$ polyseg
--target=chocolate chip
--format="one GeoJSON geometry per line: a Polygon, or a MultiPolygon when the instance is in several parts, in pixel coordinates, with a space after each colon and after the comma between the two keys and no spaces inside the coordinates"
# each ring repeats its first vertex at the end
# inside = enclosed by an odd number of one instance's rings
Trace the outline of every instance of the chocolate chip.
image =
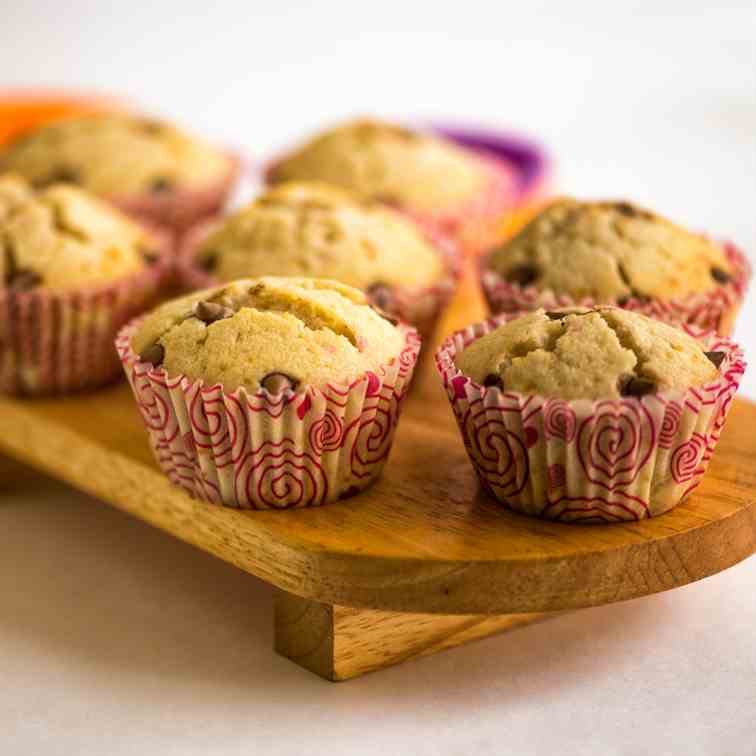
{"type": "Polygon", "coordinates": [[[634,207],[630,204],[626,202],[618,202],[614,204],[614,208],[620,213],[629,217],[636,217],[636,211],[634,207]]]}
{"type": "Polygon", "coordinates": [[[8,283],[9,288],[16,291],[27,291],[32,289],[39,285],[42,281],[42,277],[34,271],[20,269],[15,272],[13,277],[8,283]]]}
{"type": "Polygon", "coordinates": [[[34,187],[38,189],[42,189],[53,184],[60,183],[78,184],[80,180],[80,176],[76,170],[68,166],[57,166],[51,173],[44,177],[37,179],[32,182],[34,187]]]}
{"type": "Polygon", "coordinates": [[[150,190],[154,193],[164,193],[171,192],[174,188],[174,184],[172,180],[166,177],[155,177],[150,184],[150,190]]]}
{"type": "Polygon", "coordinates": [[[503,383],[501,377],[497,374],[492,373],[487,375],[484,379],[483,383],[484,387],[495,387],[503,390],[503,383]]]}
{"type": "Polygon", "coordinates": [[[379,282],[377,282],[370,285],[366,290],[366,294],[371,303],[382,310],[388,309],[393,301],[393,291],[389,285],[379,282]]]}
{"type": "Polygon", "coordinates": [[[263,377],[261,381],[261,387],[273,395],[277,395],[284,391],[291,390],[296,390],[297,386],[299,385],[300,381],[282,372],[272,372],[263,377]]]}
{"type": "Polygon", "coordinates": [[[727,284],[732,280],[732,276],[724,270],[716,266],[711,268],[711,275],[714,280],[721,284],[727,284]]]}
{"type": "Polygon", "coordinates": [[[561,320],[567,317],[568,313],[564,312],[552,311],[546,311],[545,314],[548,319],[553,320],[561,320]]]}
{"type": "Polygon", "coordinates": [[[9,242],[4,243],[4,285],[10,285],[17,272],[16,261],[14,252],[9,242]]]}
{"type": "Polygon", "coordinates": [[[4,265],[5,269],[4,278],[4,284],[13,291],[27,291],[36,287],[42,282],[42,277],[34,271],[18,268],[14,252],[8,241],[4,246],[4,265]]]}
{"type": "Polygon", "coordinates": [[[163,130],[163,124],[158,121],[153,120],[149,119],[142,119],[140,123],[141,130],[145,133],[152,135],[160,134],[163,130]]]}
{"type": "Polygon", "coordinates": [[[522,264],[516,266],[508,271],[506,275],[506,279],[523,287],[530,285],[539,278],[539,271],[535,266],[528,264],[522,264]]]}
{"type": "Polygon", "coordinates": [[[622,396],[626,396],[639,397],[647,394],[656,392],[656,385],[654,382],[644,378],[633,376],[625,376],[619,378],[619,391],[622,396]]]}
{"type": "Polygon", "coordinates": [[[618,263],[618,273],[622,281],[630,290],[630,295],[621,298],[617,301],[620,306],[624,306],[632,298],[642,302],[650,301],[648,297],[637,290],[632,284],[625,268],[622,263],[618,263]]]}
{"type": "Polygon", "coordinates": [[[726,356],[726,353],[722,351],[708,351],[704,352],[705,356],[709,359],[716,368],[719,369],[726,356]]]}
{"type": "Polygon", "coordinates": [[[193,316],[207,325],[209,325],[219,320],[228,318],[234,316],[234,311],[230,308],[226,307],[221,304],[207,301],[201,301],[196,303],[193,309],[193,316]]]}
{"type": "Polygon", "coordinates": [[[156,264],[160,258],[160,254],[156,251],[148,248],[143,248],[141,251],[142,256],[144,261],[147,265],[151,266],[156,264]]]}
{"type": "Polygon", "coordinates": [[[165,352],[164,347],[157,342],[155,342],[144,349],[139,355],[139,360],[145,363],[149,363],[156,367],[160,366],[164,360],[165,352]]]}
{"type": "Polygon", "coordinates": [[[202,270],[208,273],[212,273],[217,269],[218,261],[218,253],[214,251],[204,254],[197,260],[196,265],[202,270]]]}

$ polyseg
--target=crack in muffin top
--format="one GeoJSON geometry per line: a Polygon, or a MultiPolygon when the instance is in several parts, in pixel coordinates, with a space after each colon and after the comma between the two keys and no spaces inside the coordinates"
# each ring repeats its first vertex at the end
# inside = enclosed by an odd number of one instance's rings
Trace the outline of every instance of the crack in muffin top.
{"type": "MultiPolygon", "coordinates": [[[[138,225],[109,205],[72,186],[54,185],[36,193],[27,186],[26,192],[17,192],[5,215],[0,214],[0,285],[18,290],[26,290],[31,288],[66,289],[107,283],[140,270],[157,254],[155,241],[138,225]]],[[[10,184],[0,177],[0,206],[3,205],[4,187],[10,184]]]]}
{"type": "Polygon", "coordinates": [[[73,183],[98,194],[121,195],[149,193],[158,194],[184,188],[202,187],[226,177],[231,167],[230,160],[225,154],[199,139],[188,135],[166,123],[126,114],[91,114],[54,122],[24,133],[0,152],[0,170],[17,172],[39,188],[54,183],[73,183]]]}
{"type": "Polygon", "coordinates": [[[513,238],[489,254],[487,267],[520,286],[534,285],[540,291],[566,295],[576,300],[591,298],[600,303],[622,303],[630,297],[668,300],[711,289],[730,280],[733,273],[722,248],[702,235],[694,234],[649,211],[626,202],[582,202],[568,198],[555,201],[541,212],[513,238]]]}
{"type": "Polygon", "coordinates": [[[706,352],[700,343],[681,330],[639,314],[614,307],[602,307],[594,309],[572,308],[551,312],[539,310],[508,322],[471,343],[456,359],[458,369],[479,384],[524,393],[566,399],[613,399],[671,390],[682,391],[714,380],[724,356],[722,352],[706,352]]]}
{"type": "Polygon", "coordinates": [[[193,380],[202,379],[209,385],[220,383],[227,392],[242,387],[254,392],[263,387],[274,393],[283,388],[349,382],[367,371],[374,371],[399,356],[405,344],[405,334],[369,306],[363,292],[334,281],[318,279],[262,277],[242,280],[188,295],[164,304],[151,313],[138,328],[132,339],[132,348],[144,360],[163,367],[170,376],[184,375],[193,380]]]}
{"type": "Polygon", "coordinates": [[[392,124],[368,119],[362,119],[346,123],[324,132],[286,156],[269,171],[268,180],[272,183],[294,180],[312,180],[323,181],[357,193],[361,197],[422,210],[454,208],[478,198],[487,188],[492,178],[491,166],[473,152],[431,134],[412,131],[392,124]]]}
{"type": "Polygon", "coordinates": [[[441,254],[413,223],[397,212],[377,203],[364,202],[347,192],[319,182],[289,182],[271,189],[249,205],[226,219],[200,245],[195,258],[200,267],[210,272],[220,281],[228,281],[247,276],[299,276],[326,277],[363,289],[377,283],[406,287],[425,287],[434,285],[447,273],[441,254]]]}

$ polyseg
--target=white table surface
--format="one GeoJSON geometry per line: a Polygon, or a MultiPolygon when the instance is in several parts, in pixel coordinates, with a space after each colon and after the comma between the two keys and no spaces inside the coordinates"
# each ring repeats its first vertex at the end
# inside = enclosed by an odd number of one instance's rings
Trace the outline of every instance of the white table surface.
{"type": "MultiPolygon", "coordinates": [[[[225,754],[545,754],[754,756],[756,752],[756,559],[675,592],[577,613],[337,686],[326,683],[272,653],[271,593],[263,583],[60,484],[0,478],[0,752],[3,756],[225,754]]],[[[0,1],[0,85],[66,85],[120,92],[221,141],[264,155],[329,120],[357,113],[462,119],[521,129],[542,139],[558,160],[558,188],[582,196],[626,196],[651,205],[684,223],[735,239],[752,254],[756,251],[756,4],[729,2],[418,3],[166,2],[115,4],[69,0],[65,3],[0,1]]],[[[756,306],[752,296],[741,316],[736,336],[753,352],[756,306]]],[[[743,393],[756,398],[756,369],[746,377],[743,393]]]]}

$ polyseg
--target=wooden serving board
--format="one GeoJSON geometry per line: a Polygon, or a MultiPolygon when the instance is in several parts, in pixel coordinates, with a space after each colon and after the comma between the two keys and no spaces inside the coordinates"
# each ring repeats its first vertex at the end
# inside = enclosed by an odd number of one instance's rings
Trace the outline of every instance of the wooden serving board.
{"type": "MultiPolygon", "coordinates": [[[[292,511],[239,511],[194,501],[168,481],[153,461],[142,424],[128,387],[123,384],[92,394],[49,400],[0,399],[0,449],[11,457],[45,471],[239,567],[276,586],[276,650],[328,679],[344,679],[415,656],[430,653],[563,611],[628,599],[684,585],[728,568],[756,551],[756,405],[741,399],[735,403],[704,482],[686,503],[658,519],[605,526],[581,526],[542,521],[509,513],[479,489],[427,350],[401,419],[392,456],[379,483],[360,496],[320,508],[292,511]]],[[[466,282],[440,331],[446,333],[483,315],[473,284],[466,282]]]]}

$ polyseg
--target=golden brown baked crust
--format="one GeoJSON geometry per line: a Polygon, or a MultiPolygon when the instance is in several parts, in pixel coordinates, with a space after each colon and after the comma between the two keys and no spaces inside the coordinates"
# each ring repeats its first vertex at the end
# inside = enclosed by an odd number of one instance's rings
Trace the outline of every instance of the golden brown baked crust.
{"type": "Polygon", "coordinates": [[[283,388],[346,382],[389,362],[400,354],[405,342],[403,333],[371,308],[361,292],[336,282],[316,279],[263,277],[243,280],[195,293],[164,304],[148,316],[133,337],[132,346],[144,361],[163,366],[169,375],[184,375],[210,384],[221,383],[227,392],[242,386],[251,392],[263,387],[274,393],[283,388]]]}
{"type": "Polygon", "coordinates": [[[290,182],[274,187],[247,206],[229,217],[200,245],[195,258],[199,266],[221,281],[229,281],[248,276],[302,276],[333,279],[361,289],[380,284],[410,288],[433,286],[447,275],[446,265],[439,252],[414,224],[399,213],[380,204],[362,201],[350,193],[325,184],[314,182],[290,182]]]}
{"type": "Polygon", "coordinates": [[[0,153],[0,169],[18,173],[38,187],[60,182],[74,183],[92,192],[103,195],[138,195],[146,192],[158,195],[180,189],[205,187],[223,179],[232,169],[229,157],[201,140],[160,121],[123,114],[91,114],[45,125],[20,137],[0,153]]]}
{"type": "Polygon", "coordinates": [[[0,280],[4,286],[17,290],[35,288],[66,289],[107,283],[141,270],[158,251],[154,242],[141,227],[107,204],[70,185],[55,185],[31,194],[0,219],[0,280]]]}
{"type": "Polygon", "coordinates": [[[472,153],[438,137],[375,120],[364,119],[347,123],[322,133],[284,158],[273,167],[268,177],[272,183],[295,180],[313,180],[326,182],[354,192],[364,198],[393,203],[422,211],[455,208],[475,200],[485,192],[491,180],[489,165],[472,153]]]}
{"type": "Polygon", "coordinates": [[[551,312],[540,310],[510,321],[472,343],[456,358],[458,368],[478,383],[524,393],[567,399],[611,399],[669,390],[683,391],[703,384],[717,377],[718,353],[706,353],[699,342],[681,330],[639,314],[614,307],[603,307],[595,309],[573,308],[551,312]]]}
{"type": "Polygon", "coordinates": [[[703,236],[694,234],[651,212],[626,202],[582,202],[567,198],[555,201],[534,218],[519,234],[490,254],[486,266],[512,282],[580,300],[590,298],[599,303],[615,303],[631,297],[669,300],[708,290],[731,279],[732,271],[721,247],[703,236]]]}

